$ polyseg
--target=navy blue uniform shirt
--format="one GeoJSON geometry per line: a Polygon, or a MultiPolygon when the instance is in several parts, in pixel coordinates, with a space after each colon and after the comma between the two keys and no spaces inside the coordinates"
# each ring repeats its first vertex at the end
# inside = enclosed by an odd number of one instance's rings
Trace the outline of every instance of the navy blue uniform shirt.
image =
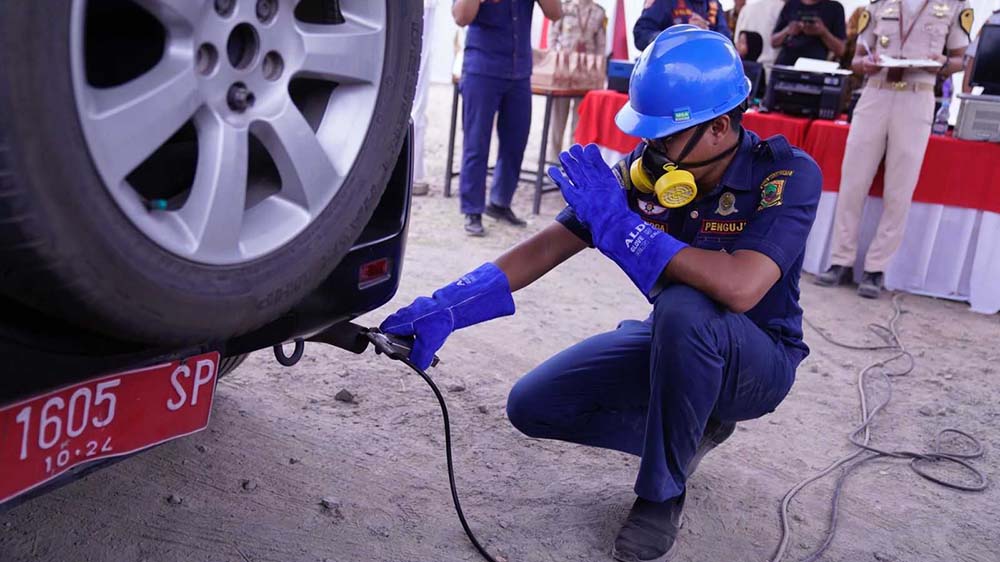
{"type": "Polygon", "coordinates": [[[530,42],[531,21],[535,0],[485,0],[480,6],[478,14],[469,26],[464,53],[463,73],[481,75],[514,80],[530,78],[532,71],[532,50],[530,42]]]}
{"type": "MultiPolygon", "coordinates": [[[[633,152],[611,169],[622,185],[630,207],[651,225],[696,248],[720,251],[752,250],[768,256],[780,267],[781,277],[756,306],[745,314],[749,319],[803,358],[809,351],[802,339],[799,281],[806,241],[813,223],[821,193],[822,179],[820,169],[811,157],[779,136],[763,141],[753,132],[744,131],[740,146],[719,184],[704,196],[681,208],[668,209],[659,205],[654,195],[642,193],[632,187],[629,170],[632,161],[641,156],[645,144],[640,144],[633,152]]],[[[555,219],[592,246],[590,232],[568,206],[555,219]]]]}
{"type": "Polygon", "coordinates": [[[708,24],[710,30],[718,32],[730,38],[731,36],[725,13],[718,0],[652,0],[652,4],[647,3],[648,7],[643,10],[633,29],[634,42],[638,49],[643,50],[654,40],[657,35],[665,29],[674,25],[688,23],[692,13],[698,13],[708,24]]]}

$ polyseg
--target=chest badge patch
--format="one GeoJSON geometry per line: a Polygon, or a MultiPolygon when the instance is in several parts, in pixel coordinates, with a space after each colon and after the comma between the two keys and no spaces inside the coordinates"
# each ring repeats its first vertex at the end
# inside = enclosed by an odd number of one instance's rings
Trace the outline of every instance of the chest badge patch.
{"type": "Polygon", "coordinates": [[[650,216],[654,216],[662,214],[667,211],[667,208],[661,206],[651,201],[643,201],[638,201],[638,206],[642,213],[650,216]]]}
{"type": "Polygon", "coordinates": [[[723,216],[728,216],[739,211],[735,206],[736,199],[735,196],[732,192],[724,192],[719,200],[718,208],[716,210],[716,214],[723,216]]]}
{"type": "Polygon", "coordinates": [[[759,205],[757,209],[759,211],[768,208],[779,206],[782,204],[782,196],[785,183],[785,179],[776,179],[765,182],[761,187],[761,197],[759,205]]]}

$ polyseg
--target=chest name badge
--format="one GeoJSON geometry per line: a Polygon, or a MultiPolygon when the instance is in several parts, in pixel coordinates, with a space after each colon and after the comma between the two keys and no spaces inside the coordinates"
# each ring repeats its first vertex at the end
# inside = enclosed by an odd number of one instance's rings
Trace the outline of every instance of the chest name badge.
{"type": "Polygon", "coordinates": [[[716,214],[723,216],[728,216],[738,211],[735,206],[736,199],[734,194],[731,192],[724,192],[719,200],[718,208],[716,210],[716,214]]]}
{"type": "Polygon", "coordinates": [[[707,219],[701,223],[700,233],[704,234],[725,235],[735,235],[743,232],[747,223],[746,219],[736,220],[729,220],[707,219]]]}
{"type": "Polygon", "coordinates": [[[779,206],[782,204],[782,196],[785,183],[785,179],[776,179],[765,182],[761,187],[761,197],[759,205],[757,209],[759,211],[768,208],[779,206]]]}

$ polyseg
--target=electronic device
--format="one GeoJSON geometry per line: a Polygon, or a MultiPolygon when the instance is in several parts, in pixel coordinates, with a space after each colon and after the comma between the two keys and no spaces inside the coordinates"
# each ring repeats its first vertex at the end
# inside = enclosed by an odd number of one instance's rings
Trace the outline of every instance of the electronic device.
{"type": "Polygon", "coordinates": [[[974,63],[970,80],[971,86],[982,86],[986,95],[1000,95],[1000,25],[996,24],[983,26],[979,34],[974,63]]]}
{"type": "Polygon", "coordinates": [[[775,65],[772,69],[768,82],[764,105],[768,110],[793,115],[832,120],[839,117],[849,80],[850,72],[840,70],[822,71],[804,70],[786,66],[775,65]]]}
{"type": "Polygon", "coordinates": [[[608,78],[608,88],[621,93],[628,93],[631,74],[635,64],[633,61],[613,59],[609,61],[607,68],[608,78]]]}

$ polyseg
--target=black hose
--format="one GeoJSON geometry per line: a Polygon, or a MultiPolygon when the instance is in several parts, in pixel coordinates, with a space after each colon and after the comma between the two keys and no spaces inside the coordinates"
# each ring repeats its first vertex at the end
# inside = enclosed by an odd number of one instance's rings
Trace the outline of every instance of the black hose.
{"type": "Polygon", "coordinates": [[[450,425],[448,410],[443,395],[437,386],[427,374],[408,359],[399,359],[412,369],[429,385],[436,397],[441,409],[444,427],[447,468],[451,493],[455,509],[463,529],[470,541],[484,559],[490,562],[498,562],[479,542],[472,531],[466,519],[458,496],[454,472],[450,425]]]}
{"type": "Polygon", "coordinates": [[[389,357],[405,364],[421,377],[430,387],[438,401],[442,414],[444,429],[447,467],[450,489],[454,506],[459,519],[465,533],[472,544],[483,558],[489,562],[498,562],[480,543],[475,536],[468,523],[464,514],[457,491],[454,471],[450,424],[447,406],[442,393],[432,379],[421,369],[409,360],[407,356],[401,353],[396,349],[389,349],[385,347],[385,341],[371,336],[380,332],[374,328],[367,331],[369,338],[373,343],[379,353],[384,353],[389,357]]]}

